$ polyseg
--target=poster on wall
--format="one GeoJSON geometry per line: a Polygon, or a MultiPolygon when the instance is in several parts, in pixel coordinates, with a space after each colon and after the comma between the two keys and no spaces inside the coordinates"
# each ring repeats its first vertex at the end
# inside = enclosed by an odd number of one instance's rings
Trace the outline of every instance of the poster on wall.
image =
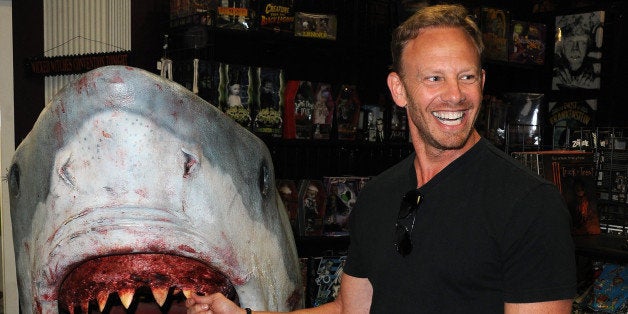
{"type": "Polygon", "coordinates": [[[604,10],[585,13],[557,16],[555,22],[556,33],[555,40],[554,60],[552,86],[552,90],[563,90],[586,89],[591,90],[600,89],[601,64],[603,40],[603,29],[605,14],[604,10]]]}
{"type": "Polygon", "coordinates": [[[597,99],[588,99],[586,100],[567,101],[557,102],[549,102],[548,107],[549,111],[548,116],[549,124],[553,129],[553,147],[557,149],[562,148],[562,149],[579,148],[580,143],[576,142],[580,137],[575,135],[582,131],[582,129],[590,129],[594,125],[595,115],[597,108],[597,99]]]}
{"type": "Polygon", "coordinates": [[[546,35],[546,28],[545,24],[514,20],[511,23],[511,40],[509,44],[509,61],[514,63],[531,64],[543,65],[545,61],[546,35]]]}
{"type": "Polygon", "coordinates": [[[507,34],[509,31],[509,13],[504,10],[496,8],[482,7],[481,10],[481,28],[483,40],[485,47],[484,53],[487,59],[501,61],[508,61],[508,39],[507,34]]]}

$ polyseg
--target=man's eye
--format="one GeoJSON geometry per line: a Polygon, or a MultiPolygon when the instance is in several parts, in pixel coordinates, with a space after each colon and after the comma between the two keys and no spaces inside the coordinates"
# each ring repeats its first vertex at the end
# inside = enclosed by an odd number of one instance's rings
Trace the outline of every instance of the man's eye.
{"type": "Polygon", "coordinates": [[[424,78],[424,81],[431,83],[436,82],[442,81],[442,78],[438,76],[428,76],[424,78]]]}
{"type": "Polygon", "coordinates": [[[477,81],[478,76],[471,74],[467,75],[462,75],[460,78],[460,80],[461,82],[469,84],[474,83],[477,81]]]}

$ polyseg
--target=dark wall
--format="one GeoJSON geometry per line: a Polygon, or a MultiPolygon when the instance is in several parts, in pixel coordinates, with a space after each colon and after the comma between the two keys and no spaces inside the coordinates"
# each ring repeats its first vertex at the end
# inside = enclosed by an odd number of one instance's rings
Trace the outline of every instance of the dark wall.
{"type": "MultiPolygon", "coordinates": [[[[21,0],[12,2],[13,24],[13,37],[15,112],[15,137],[16,145],[22,141],[33,125],[45,104],[44,87],[44,76],[30,74],[26,66],[29,58],[42,57],[44,53],[43,42],[43,0],[21,0]]],[[[155,0],[153,1],[132,1],[132,50],[128,61],[129,65],[156,72],[156,64],[161,55],[161,48],[169,12],[169,0],[155,0]]]]}

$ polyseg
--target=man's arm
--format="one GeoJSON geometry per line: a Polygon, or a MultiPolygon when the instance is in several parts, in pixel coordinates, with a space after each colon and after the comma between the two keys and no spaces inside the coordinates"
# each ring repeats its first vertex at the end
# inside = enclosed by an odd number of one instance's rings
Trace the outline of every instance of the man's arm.
{"type": "Polygon", "coordinates": [[[567,314],[571,313],[573,299],[568,299],[566,300],[561,300],[544,302],[532,303],[505,303],[504,310],[505,314],[519,314],[536,313],[541,314],[545,313],[558,314],[567,314]]]}
{"type": "MultiPolygon", "coordinates": [[[[341,278],[340,292],[338,298],[334,301],[317,307],[304,309],[293,312],[295,314],[339,314],[350,313],[352,314],[369,313],[371,303],[372,291],[372,286],[367,279],[354,277],[349,275],[343,274],[341,278]]],[[[218,293],[207,296],[200,296],[194,295],[185,302],[188,309],[188,314],[197,313],[233,314],[240,313],[245,313],[245,311],[237,306],[231,301],[222,295],[218,293]]],[[[252,309],[255,314],[269,314],[273,312],[262,312],[252,309]]]]}

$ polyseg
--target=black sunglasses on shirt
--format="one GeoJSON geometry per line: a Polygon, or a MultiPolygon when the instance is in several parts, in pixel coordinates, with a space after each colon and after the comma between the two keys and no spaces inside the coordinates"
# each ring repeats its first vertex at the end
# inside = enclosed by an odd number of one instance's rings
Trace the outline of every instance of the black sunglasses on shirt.
{"type": "Polygon", "coordinates": [[[404,257],[408,255],[413,250],[413,245],[411,237],[415,224],[416,214],[422,199],[421,193],[416,189],[409,191],[403,196],[400,207],[395,227],[395,242],[394,242],[397,252],[404,257]],[[410,222],[409,228],[405,223],[410,222]]]}

